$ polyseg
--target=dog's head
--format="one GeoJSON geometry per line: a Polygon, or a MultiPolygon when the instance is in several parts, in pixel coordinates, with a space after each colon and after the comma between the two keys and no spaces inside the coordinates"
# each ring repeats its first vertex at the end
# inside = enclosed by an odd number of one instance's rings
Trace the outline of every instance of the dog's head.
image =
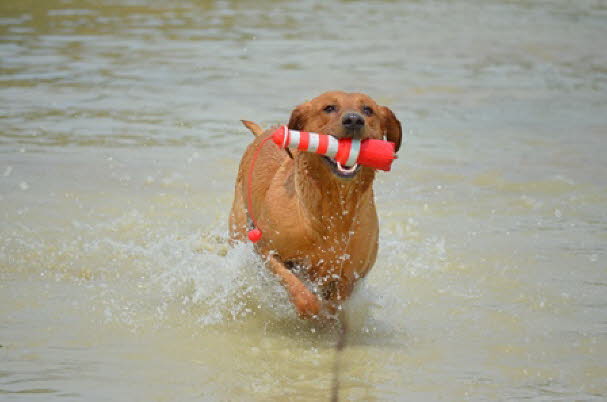
{"type": "MultiPolygon", "coordinates": [[[[291,115],[288,127],[295,130],[315,132],[334,136],[339,139],[343,138],[366,139],[386,139],[395,144],[396,152],[400,148],[402,133],[401,124],[392,111],[387,107],[378,105],[373,99],[366,95],[358,93],[348,93],[337,91],[331,91],[323,94],[295,108],[291,115]]],[[[351,179],[356,176],[361,167],[357,165],[351,166],[342,166],[330,157],[318,156],[324,160],[333,174],[339,178],[351,179]]]]}

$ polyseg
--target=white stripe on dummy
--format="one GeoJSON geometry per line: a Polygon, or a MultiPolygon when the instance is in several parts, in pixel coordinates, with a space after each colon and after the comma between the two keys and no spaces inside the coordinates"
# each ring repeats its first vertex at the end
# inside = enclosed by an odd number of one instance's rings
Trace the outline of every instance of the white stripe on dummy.
{"type": "Polygon", "coordinates": [[[309,137],[308,150],[310,152],[315,152],[318,150],[319,142],[319,135],[314,133],[309,133],[309,137]]]}
{"type": "Polygon", "coordinates": [[[338,140],[334,137],[329,135],[328,138],[328,143],[327,150],[325,154],[325,155],[329,157],[333,157],[337,154],[339,145],[338,140]]]}
{"type": "Polygon", "coordinates": [[[359,140],[353,139],[351,143],[350,153],[345,165],[348,166],[352,166],[357,163],[356,162],[358,158],[360,151],[361,141],[359,140]]]}
{"type": "Polygon", "coordinates": [[[296,130],[290,130],[290,137],[288,146],[293,148],[297,148],[299,146],[300,140],[300,132],[296,130]]]}

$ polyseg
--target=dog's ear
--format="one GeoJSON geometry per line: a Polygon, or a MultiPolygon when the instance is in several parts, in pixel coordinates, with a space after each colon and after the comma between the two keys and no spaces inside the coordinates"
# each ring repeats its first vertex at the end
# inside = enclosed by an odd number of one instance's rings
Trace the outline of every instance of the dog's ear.
{"type": "Polygon", "coordinates": [[[289,130],[290,129],[302,131],[305,126],[307,115],[307,111],[308,107],[305,103],[298,106],[292,111],[288,125],[289,130]]]}
{"type": "Polygon", "coordinates": [[[395,144],[395,151],[397,152],[401,146],[402,136],[402,129],[400,121],[396,117],[392,111],[392,110],[387,107],[383,106],[381,108],[382,122],[382,126],[387,140],[395,144]]]}

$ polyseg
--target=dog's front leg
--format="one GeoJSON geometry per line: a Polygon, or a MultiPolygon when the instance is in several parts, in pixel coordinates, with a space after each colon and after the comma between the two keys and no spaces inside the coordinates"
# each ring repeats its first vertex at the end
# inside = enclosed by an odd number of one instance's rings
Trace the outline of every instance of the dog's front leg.
{"type": "Polygon", "coordinates": [[[285,266],[276,256],[272,255],[267,260],[267,264],[271,271],[278,276],[281,282],[289,294],[289,296],[297,311],[298,315],[302,318],[313,318],[319,315],[321,307],[321,303],[317,296],[307,288],[303,282],[289,270],[285,266]]]}

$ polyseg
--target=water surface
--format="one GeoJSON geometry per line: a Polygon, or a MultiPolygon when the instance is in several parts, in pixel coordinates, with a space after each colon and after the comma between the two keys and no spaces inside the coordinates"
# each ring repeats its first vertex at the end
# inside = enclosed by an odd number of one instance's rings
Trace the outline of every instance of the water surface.
{"type": "Polygon", "coordinates": [[[345,400],[603,400],[607,398],[607,94],[607,4],[602,1],[414,1],[410,2],[142,1],[31,0],[0,3],[0,400],[329,400],[336,330],[320,329],[296,319],[285,294],[245,244],[231,249],[226,244],[227,220],[239,158],[251,137],[237,120],[250,119],[265,125],[286,122],[293,107],[329,89],[365,92],[393,110],[405,126],[404,146],[392,172],[380,174],[374,185],[381,223],[379,259],[348,305],[349,335],[341,360],[341,397],[345,400]]]}

